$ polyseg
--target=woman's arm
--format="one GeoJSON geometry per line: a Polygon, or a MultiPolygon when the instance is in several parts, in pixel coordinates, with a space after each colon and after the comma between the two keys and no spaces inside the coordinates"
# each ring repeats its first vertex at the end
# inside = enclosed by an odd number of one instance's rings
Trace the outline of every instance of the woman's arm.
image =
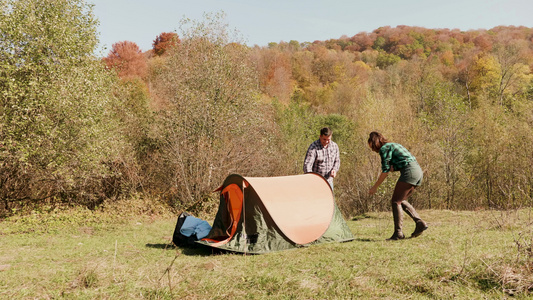
{"type": "Polygon", "coordinates": [[[376,193],[378,188],[384,180],[385,180],[389,173],[388,172],[386,173],[382,172],[373,187],[369,190],[369,194],[372,195],[376,193]]]}

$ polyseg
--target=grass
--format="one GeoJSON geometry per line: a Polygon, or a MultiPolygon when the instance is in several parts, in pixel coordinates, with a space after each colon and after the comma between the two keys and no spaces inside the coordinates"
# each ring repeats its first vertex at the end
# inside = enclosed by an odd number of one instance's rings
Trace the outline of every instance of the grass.
{"type": "MultiPolygon", "coordinates": [[[[353,242],[325,244],[262,255],[214,254],[209,248],[174,248],[170,243],[177,216],[165,215],[118,217],[113,212],[103,213],[76,210],[68,212],[49,212],[7,219],[0,222],[0,298],[5,299],[214,299],[490,299],[500,299],[512,296],[517,299],[531,297],[533,283],[531,249],[531,210],[500,212],[491,211],[461,212],[434,210],[420,211],[421,216],[429,222],[430,228],[421,237],[394,242],[384,241],[392,232],[392,218],[390,213],[370,213],[347,222],[356,238],[353,242]]],[[[408,235],[415,227],[406,215],[405,231],[408,235]]]]}

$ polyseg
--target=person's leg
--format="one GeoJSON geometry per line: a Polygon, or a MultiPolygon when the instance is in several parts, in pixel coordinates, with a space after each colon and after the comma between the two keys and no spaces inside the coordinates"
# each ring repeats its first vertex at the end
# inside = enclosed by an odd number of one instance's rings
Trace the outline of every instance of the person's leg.
{"type": "Polygon", "coordinates": [[[411,237],[412,238],[420,236],[427,228],[428,230],[428,226],[426,222],[422,220],[414,208],[410,203],[405,200],[403,201],[402,201],[401,205],[404,211],[412,218],[416,225],[411,237]]]}
{"type": "Polygon", "coordinates": [[[423,231],[425,231],[428,227],[426,223],[422,220],[414,208],[407,200],[407,199],[412,193],[416,187],[408,183],[403,182],[399,182],[396,184],[402,186],[399,190],[407,190],[402,201],[400,202],[401,206],[406,213],[408,215],[412,218],[416,225],[415,229],[411,236],[412,238],[421,235],[423,231]]]}
{"type": "Polygon", "coordinates": [[[405,200],[401,202],[401,205],[404,211],[412,218],[415,223],[422,222],[424,222],[423,221],[418,214],[412,205],[406,200],[405,200]]]}
{"type": "Polygon", "coordinates": [[[393,235],[389,238],[386,240],[399,240],[404,238],[405,237],[402,231],[403,219],[403,214],[400,203],[395,202],[391,202],[394,224],[394,231],[393,235]]]}
{"type": "Polygon", "coordinates": [[[404,235],[402,231],[403,221],[403,215],[401,203],[412,191],[414,188],[413,186],[404,182],[398,181],[395,187],[391,201],[391,205],[392,209],[394,224],[394,232],[392,236],[387,240],[396,240],[403,239],[404,235]]]}

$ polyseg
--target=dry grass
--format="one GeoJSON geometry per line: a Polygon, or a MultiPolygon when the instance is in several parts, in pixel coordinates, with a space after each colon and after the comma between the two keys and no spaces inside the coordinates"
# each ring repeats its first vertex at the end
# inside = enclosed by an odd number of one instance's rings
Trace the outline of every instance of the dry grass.
{"type": "MultiPolygon", "coordinates": [[[[0,298],[19,299],[49,298],[104,299],[328,299],[382,298],[389,299],[460,299],[505,298],[511,295],[518,299],[530,297],[533,280],[531,253],[531,227],[530,210],[509,211],[504,213],[486,211],[462,212],[429,210],[419,212],[430,224],[430,229],[419,238],[393,242],[385,242],[393,228],[390,213],[374,213],[349,221],[349,225],[357,240],[347,243],[334,243],[262,255],[246,256],[228,253],[216,255],[208,248],[175,248],[169,245],[177,217],[165,215],[113,218],[112,214],[100,213],[95,219],[101,218],[100,226],[68,223],[64,229],[45,232],[29,232],[23,227],[20,218],[3,220],[0,224],[0,298]],[[494,222],[507,224],[507,226],[494,226],[494,222]]],[[[406,219],[405,232],[410,233],[414,228],[413,223],[406,219]]],[[[55,227],[44,223],[52,222],[43,217],[41,226],[55,227]]]]}

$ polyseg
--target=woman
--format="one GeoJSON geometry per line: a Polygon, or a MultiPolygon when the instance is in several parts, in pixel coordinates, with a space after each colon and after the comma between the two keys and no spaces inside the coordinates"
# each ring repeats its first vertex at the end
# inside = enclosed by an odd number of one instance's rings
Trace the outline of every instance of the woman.
{"type": "Polygon", "coordinates": [[[387,240],[399,240],[405,237],[402,231],[403,216],[402,209],[411,217],[416,224],[415,229],[410,238],[413,238],[421,235],[429,226],[422,220],[413,207],[407,202],[407,198],[411,195],[415,188],[421,185],[423,177],[423,173],[415,158],[406,148],[399,144],[390,142],[379,132],[371,132],[368,140],[368,144],[371,149],[379,154],[381,158],[382,172],[375,184],[369,191],[370,195],[375,194],[378,188],[391,171],[400,171],[401,174],[396,184],[391,201],[394,223],[394,234],[387,240]]]}

